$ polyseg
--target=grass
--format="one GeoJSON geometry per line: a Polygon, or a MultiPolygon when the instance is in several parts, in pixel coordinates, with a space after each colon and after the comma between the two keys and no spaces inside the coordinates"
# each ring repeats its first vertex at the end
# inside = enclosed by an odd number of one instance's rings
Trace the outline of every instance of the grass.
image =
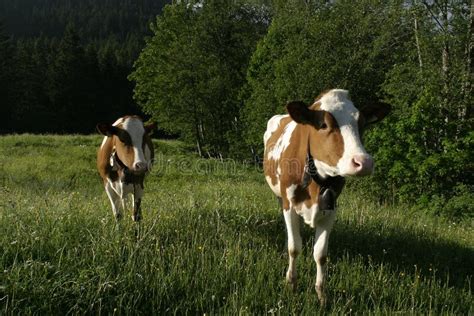
{"type": "Polygon", "coordinates": [[[341,196],[337,221],[330,239],[329,256],[328,306],[324,310],[319,306],[314,288],[316,269],[311,253],[314,233],[308,226],[303,229],[304,249],[298,261],[299,285],[295,294],[285,286],[284,276],[287,263],[285,226],[276,201],[258,169],[237,163],[198,159],[177,141],[156,141],[157,165],[147,179],[143,207],[143,221],[136,226],[127,215],[118,226],[113,218],[109,203],[95,169],[95,152],[101,141],[99,136],[49,136],[13,135],[0,137],[0,314],[174,314],[350,314],[385,314],[398,312],[404,314],[474,314],[471,280],[474,267],[474,234],[472,222],[455,223],[421,214],[411,213],[402,207],[383,207],[368,202],[348,189],[341,196]]]}

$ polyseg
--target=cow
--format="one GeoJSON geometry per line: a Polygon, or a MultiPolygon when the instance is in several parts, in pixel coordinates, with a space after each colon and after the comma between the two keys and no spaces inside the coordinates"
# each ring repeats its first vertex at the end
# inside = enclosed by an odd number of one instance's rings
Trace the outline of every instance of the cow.
{"type": "Polygon", "coordinates": [[[102,179],[108,197],[111,203],[114,216],[118,221],[122,216],[120,208],[126,211],[126,197],[130,192],[133,196],[133,210],[132,219],[136,222],[140,221],[141,217],[141,201],[144,189],[144,180],[146,175],[150,170],[154,156],[154,149],[149,135],[157,125],[153,124],[144,126],[142,119],[137,116],[124,116],[115,121],[113,124],[101,123],[97,124],[96,128],[104,137],[101,145],[97,153],[97,168],[102,179]]]}
{"type": "Polygon", "coordinates": [[[273,116],[268,122],[264,138],[264,175],[269,186],[280,201],[287,230],[289,262],[286,278],[287,283],[295,290],[297,281],[296,260],[302,248],[302,242],[300,234],[300,218],[316,230],[313,256],[317,266],[317,274],[315,286],[319,301],[323,306],[326,302],[325,285],[328,244],[328,239],[336,217],[336,200],[344,187],[344,176],[369,176],[374,170],[374,159],[366,152],[360,138],[365,126],[382,120],[390,111],[390,106],[382,103],[375,106],[368,106],[359,111],[351,101],[347,90],[333,89],[320,94],[313,104],[308,105],[300,101],[289,102],[286,106],[288,114],[273,116]]]}

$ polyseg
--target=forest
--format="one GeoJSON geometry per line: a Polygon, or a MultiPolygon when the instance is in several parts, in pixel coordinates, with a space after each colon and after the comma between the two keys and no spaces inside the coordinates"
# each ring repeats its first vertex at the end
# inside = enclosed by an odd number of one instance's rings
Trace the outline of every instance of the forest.
{"type": "Polygon", "coordinates": [[[133,85],[127,78],[134,62],[145,43],[145,36],[150,35],[149,24],[169,1],[151,0],[136,1],[110,0],[96,1],[92,0],[76,1],[48,0],[0,0],[0,87],[2,98],[0,112],[5,122],[0,129],[0,133],[16,132],[45,133],[93,133],[98,121],[111,121],[125,113],[142,114],[132,98],[133,85]]]}
{"type": "Polygon", "coordinates": [[[368,131],[364,137],[367,149],[374,155],[377,164],[375,176],[352,181],[348,184],[380,204],[404,203],[415,210],[460,219],[474,217],[473,176],[474,138],[472,113],[473,85],[474,8],[469,0],[325,1],[321,0],[295,1],[177,1],[167,6],[165,1],[140,1],[110,0],[106,1],[0,0],[0,84],[2,133],[93,133],[96,122],[111,121],[125,113],[140,113],[157,122],[162,133],[178,137],[204,158],[231,158],[259,164],[263,149],[262,136],[268,119],[274,114],[283,113],[285,104],[292,99],[310,102],[323,90],[336,87],[349,90],[355,105],[361,107],[382,102],[392,105],[392,113],[384,122],[368,131]]]}

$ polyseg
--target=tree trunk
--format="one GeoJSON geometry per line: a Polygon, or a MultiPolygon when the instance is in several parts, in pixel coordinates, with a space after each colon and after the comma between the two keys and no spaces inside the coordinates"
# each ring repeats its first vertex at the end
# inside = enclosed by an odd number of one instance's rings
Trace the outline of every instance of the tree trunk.
{"type": "Polygon", "coordinates": [[[202,157],[202,147],[200,139],[199,127],[197,123],[195,126],[196,140],[196,144],[199,156],[202,157]]]}
{"type": "Polygon", "coordinates": [[[417,51],[418,59],[420,70],[422,70],[423,66],[420,43],[419,38],[419,33],[418,20],[415,12],[414,14],[414,28],[415,42],[417,51]]]}
{"type": "Polygon", "coordinates": [[[474,75],[473,67],[474,57],[473,51],[474,47],[474,2],[471,2],[470,9],[470,20],[468,26],[468,43],[466,44],[465,57],[465,71],[463,83],[462,88],[462,92],[464,103],[460,108],[458,112],[458,118],[461,122],[465,122],[466,118],[470,118],[472,111],[472,90],[474,75]]]}
{"type": "Polygon", "coordinates": [[[441,20],[443,35],[442,64],[442,78],[443,82],[442,99],[442,104],[440,110],[440,114],[444,121],[444,126],[440,130],[440,137],[438,142],[438,146],[440,150],[447,151],[442,144],[442,139],[446,139],[448,136],[448,132],[450,120],[450,113],[455,111],[454,109],[450,109],[449,99],[450,91],[450,57],[449,42],[448,38],[449,34],[448,5],[448,0],[445,0],[440,7],[441,11],[442,21],[441,20]]]}

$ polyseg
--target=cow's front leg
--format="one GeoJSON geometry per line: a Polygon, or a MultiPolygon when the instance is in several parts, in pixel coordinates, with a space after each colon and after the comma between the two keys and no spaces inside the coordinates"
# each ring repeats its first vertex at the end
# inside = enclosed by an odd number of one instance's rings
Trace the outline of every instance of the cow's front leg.
{"type": "Polygon", "coordinates": [[[326,304],[326,297],[325,288],[326,280],[327,260],[327,256],[329,236],[335,220],[336,212],[335,210],[326,210],[316,224],[315,242],[314,249],[314,260],[316,261],[317,269],[317,276],[315,285],[318,297],[322,306],[326,304]]]}
{"type": "Polygon", "coordinates": [[[113,213],[116,220],[119,220],[122,216],[120,209],[121,202],[122,200],[120,196],[115,190],[109,180],[105,185],[105,190],[109,199],[111,203],[113,213]]]}
{"type": "Polygon", "coordinates": [[[143,187],[139,184],[134,184],[133,204],[133,210],[132,219],[137,222],[141,220],[141,201],[143,194],[143,187]]]}
{"type": "Polygon", "coordinates": [[[300,218],[293,208],[287,210],[283,210],[288,236],[288,244],[289,264],[288,269],[286,275],[286,280],[293,290],[295,290],[297,283],[296,260],[297,257],[301,251],[302,247],[302,244],[300,232],[300,218]]]}

